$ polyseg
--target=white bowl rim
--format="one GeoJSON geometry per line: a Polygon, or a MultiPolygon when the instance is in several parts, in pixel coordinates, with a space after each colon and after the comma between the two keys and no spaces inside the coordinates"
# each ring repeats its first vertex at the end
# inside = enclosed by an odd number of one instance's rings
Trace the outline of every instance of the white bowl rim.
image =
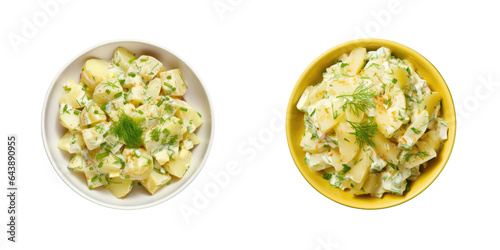
{"type": "Polygon", "coordinates": [[[110,208],[124,210],[134,210],[146,208],[158,205],[174,197],[186,188],[198,175],[201,171],[210,153],[214,137],[215,128],[213,103],[212,102],[207,88],[199,74],[195,70],[185,59],[164,46],[144,40],[136,39],[115,39],[99,43],[84,50],[69,60],[55,76],[47,90],[42,108],[41,131],[43,144],[46,154],[49,159],[52,166],[62,181],[74,191],[82,197],[96,204],[110,208]],[[185,183],[170,194],[158,200],[140,205],[126,206],[114,205],[103,202],[100,201],[79,191],[70,181],[65,178],[56,165],[52,156],[48,149],[48,144],[45,133],[45,112],[47,105],[49,96],[56,83],[56,81],[59,77],[73,61],[92,50],[104,45],[121,42],[132,42],[155,46],[160,48],[168,52],[176,57],[184,63],[193,73],[199,80],[206,93],[210,108],[210,114],[211,118],[210,125],[211,127],[209,140],[205,154],[200,164],[190,178],[185,183]]]}

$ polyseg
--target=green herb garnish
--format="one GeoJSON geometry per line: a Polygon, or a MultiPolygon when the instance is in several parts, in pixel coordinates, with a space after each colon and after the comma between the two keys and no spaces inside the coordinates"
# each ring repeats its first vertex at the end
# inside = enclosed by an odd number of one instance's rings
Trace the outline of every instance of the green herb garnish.
{"type": "Polygon", "coordinates": [[[430,154],[426,151],[422,151],[415,153],[411,153],[404,155],[404,161],[408,162],[411,158],[412,157],[420,157],[422,159],[426,159],[424,158],[430,156],[430,154]]]}
{"type": "Polygon", "coordinates": [[[313,116],[316,111],[316,109],[314,109],[309,115],[311,118],[313,116]]]}
{"type": "Polygon", "coordinates": [[[421,131],[413,127],[411,129],[414,133],[418,135],[418,134],[423,133],[421,131]]]}
{"type": "Polygon", "coordinates": [[[63,108],[63,113],[61,114],[66,114],[64,113],[70,114],[68,109],[68,105],[66,104],[63,108]]]}
{"type": "Polygon", "coordinates": [[[356,136],[356,143],[361,147],[365,144],[374,147],[375,145],[371,138],[375,137],[377,134],[377,124],[370,119],[369,119],[362,122],[355,122],[347,121],[353,128],[356,132],[350,132],[350,134],[352,134],[356,136]]]}
{"type": "Polygon", "coordinates": [[[122,139],[129,148],[139,148],[142,142],[142,137],[143,129],[129,116],[123,113],[119,120],[119,121],[113,123],[110,128],[110,132],[115,135],[119,138],[122,139]]]}
{"type": "Polygon", "coordinates": [[[338,95],[337,98],[341,98],[345,100],[344,104],[340,107],[345,112],[348,106],[351,112],[359,118],[359,112],[365,112],[369,106],[375,108],[374,98],[376,94],[369,89],[374,85],[365,86],[362,82],[357,87],[353,93],[353,94],[338,95]]]}
{"type": "Polygon", "coordinates": [[[131,56],[133,57],[127,62],[130,64],[134,61],[136,60],[135,56],[131,56]]]}
{"type": "Polygon", "coordinates": [[[351,170],[351,167],[345,164],[341,164],[343,165],[343,168],[341,172],[340,173],[341,175],[345,175],[347,173],[351,170]]]}
{"type": "Polygon", "coordinates": [[[96,159],[101,159],[105,157],[109,156],[109,152],[103,152],[105,153],[98,154],[96,157],[96,159]]]}

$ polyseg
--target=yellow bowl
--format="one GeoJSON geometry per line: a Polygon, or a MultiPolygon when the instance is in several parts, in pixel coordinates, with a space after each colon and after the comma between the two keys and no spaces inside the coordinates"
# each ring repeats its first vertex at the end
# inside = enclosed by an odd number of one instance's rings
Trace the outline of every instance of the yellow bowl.
{"type": "Polygon", "coordinates": [[[286,132],[289,149],[297,167],[306,180],[320,193],[334,201],[353,208],[370,209],[380,209],[394,206],[412,199],[426,189],[440,174],[447,162],[451,154],[455,139],[456,129],[456,118],[453,100],[447,85],[438,71],[430,62],[417,52],[401,44],[391,41],[379,39],[361,39],[347,42],[334,47],[324,53],[312,62],[302,74],[298,80],[293,90],[288,104],[286,122],[286,132]],[[304,131],[303,113],[296,108],[297,103],[306,87],[322,81],[322,73],[337,59],[344,53],[348,53],[356,47],[365,47],[368,51],[377,49],[383,46],[389,48],[394,56],[412,63],[418,73],[427,83],[433,91],[437,91],[443,96],[442,107],[442,114],[449,125],[448,137],[437,157],[431,160],[421,175],[414,181],[409,183],[409,190],[402,195],[385,194],[382,198],[372,197],[367,195],[357,196],[333,187],[323,178],[321,173],[310,170],[305,161],[305,154],[300,145],[301,138],[304,131]]]}

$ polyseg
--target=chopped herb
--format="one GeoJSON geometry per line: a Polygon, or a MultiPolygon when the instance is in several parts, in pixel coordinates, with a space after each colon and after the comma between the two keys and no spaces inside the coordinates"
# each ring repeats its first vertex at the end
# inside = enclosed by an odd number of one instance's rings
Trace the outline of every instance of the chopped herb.
{"type": "Polygon", "coordinates": [[[426,159],[424,158],[430,156],[430,154],[426,151],[422,151],[415,153],[411,153],[404,155],[404,161],[408,162],[411,158],[412,157],[420,157],[422,159],[426,159]]]}
{"type": "Polygon", "coordinates": [[[158,142],[160,138],[160,134],[161,132],[159,128],[154,128],[156,129],[153,129],[150,133],[151,140],[158,142]]]}
{"type": "Polygon", "coordinates": [[[417,135],[422,133],[423,132],[413,127],[411,129],[416,135],[417,133],[417,135]]]}
{"type": "Polygon", "coordinates": [[[378,69],[380,69],[380,65],[376,63],[373,63],[369,65],[366,69],[368,69],[373,66],[378,69]]]}
{"type": "Polygon", "coordinates": [[[155,73],[151,72],[160,64],[158,62],[150,71],[149,75],[153,75],[155,73]]]}
{"type": "Polygon", "coordinates": [[[189,110],[188,109],[184,107],[180,107],[180,110],[185,112],[189,110]]]}
{"type": "Polygon", "coordinates": [[[170,105],[167,104],[164,109],[165,110],[171,112],[175,111],[174,110],[174,107],[170,105]]]}
{"type": "Polygon", "coordinates": [[[114,164],[122,164],[120,165],[125,166],[125,161],[119,157],[118,156],[114,156],[114,157],[116,160],[116,161],[112,163],[114,164]]]}
{"type": "Polygon", "coordinates": [[[128,76],[134,77],[137,75],[135,73],[131,72],[127,74],[129,75],[128,76]]]}
{"type": "Polygon", "coordinates": [[[134,61],[136,60],[135,56],[131,56],[133,57],[127,62],[130,64],[134,61]]]}
{"type": "Polygon", "coordinates": [[[113,83],[115,82],[106,81],[108,82],[104,83],[104,86],[109,87],[115,88],[119,88],[119,86],[115,83],[117,82],[113,83]]]}
{"type": "Polygon", "coordinates": [[[342,175],[344,175],[348,173],[351,169],[351,167],[345,164],[341,164],[343,165],[343,168],[341,172],[339,173],[342,175]]]}
{"type": "Polygon", "coordinates": [[[332,176],[332,174],[324,174],[323,177],[323,179],[330,180],[332,176]]]}
{"type": "Polygon", "coordinates": [[[105,157],[109,156],[109,152],[103,152],[105,153],[98,154],[96,157],[96,159],[101,159],[105,157]]]}
{"type": "Polygon", "coordinates": [[[398,166],[394,164],[389,162],[390,167],[395,170],[399,171],[399,170],[398,166]]]}
{"type": "Polygon", "coordinates": [[[316,108],[308,115],[312,117],[316,111],[316,108]]]}
{"type": "Polygon", "coordinates": [[[356,160],[354,164],[353,165],[353,166],[356,165],[364,159],[362,158],[357,160],[356,160]]]}
{"type": "Polygon", "coordinates": [[[395,79],[394,77],[392,80],[392,83],[396,83],[397,81],[396,77],[395,79]]]}
{"type": "Polygon", "coordinates": [[[108,94],[112,93],[111,92],[108,88],[105,92],[108,94]]]}
{"type": "Polygon", "coordinates": [[[103,164],[103,162],[100,162],[98,166],[98,168],[102,168],[103,164]]]}
{"type": "Polygon", "coordinates": [[[66,103],[65,106],[63,108],[63,114],[68,113],[66,114],[70,114],[68,110],[68,106],[66,103]]]}
{"type": "Polygon", "coordinates": [[[174,135],[167,143],[167,144],[171,145],[175,144],[178,138],[178,135],[174,135]]]}
{"type": "Polygon", "coordinates": [[[175,90],[177,89],[170,84],[166,82],[164,82],[164,85],[168,87],[173,91],[177,91],[175,90]]]}
{"type": "Polygon", "coordinates": [[[392,103],[392,99],[390,98],[389,98],[385,100],[384,103],[386,105],[390,105],[392,103]]]}
{"type": "Polygon", "coordinates": [[[343,68],[349,65],[348,63],[342,63],[340,67],[343,68]]]}
{"type": "Polygon", "coordinates": [[[120,98],[118,97],[122,96],[123,92],[120,92],[116,94],[115,93],[114,98],[120,98]]]}

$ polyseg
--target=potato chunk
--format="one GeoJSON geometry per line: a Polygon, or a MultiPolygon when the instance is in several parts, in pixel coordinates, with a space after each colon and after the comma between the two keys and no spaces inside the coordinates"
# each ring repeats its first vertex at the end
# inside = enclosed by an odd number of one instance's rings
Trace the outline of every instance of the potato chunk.
{"type": "Polygon", "coordinates": [[[177,97],[183,96],[186,92],[188,88],[184,80],[183,74],[182,73],[180,69],[172,69],[174,70],[169,70],[165,72],[160,73],[161,83],[162,83],[162,87],[166,94],[172,96],[179,96],[177,97]]]}
{"type": "Polygon", "coordinates": [[[342,157],[342,162],[349,162],[355,157],[359,150],[359,146],[356,142],[356,136],[353,134],[355,131],[350,124],[346,122],[342,122],[336,127],[335,131],[338,137],[339,149],[340,153],[342,157]]]}
{"type": "Polygon", "coordinates": [[[182,178],[189,168],[191,164],[192,159],[192,155],[191,151],[183,149],[179,152],[179,153],[177,157],[172,160],[168,162],[164,166],[165,170],[170,174],[179,178],[182,178]]]}
{"type": "Polygon", "coordinates": [[[153,194],[160,188],[166,185],[170,184],[171,178],[172,177],[168,174],[163,174],[156,171],[152,171],[148,177],[147,179],[141,180],[141,184],[152,194],[153,194]]]}
{"type": "Polygon", "coordinates": [[[120,47],[116,49],[114,53],[113,60],[112,60],[115,65],[119,67],[124,71],[126,71],[130,65],[135,59],[134,55],[126,49],[120,47]]]}
{"type": "Polygon", "coordinates": [[[117,198],[122,198],[126,196],[132,189],[134,185],[134,181],[130,179],[124,179],[120,177],[113,177],[115,178],[110,178],[109,187],[110,192],[117,198]]]}
{"type": "Polygon", "coordinates": [[[331,131],[339,122],[343,120],[345,113],[340,108],[344,102],[342,100],[337,98],[333,98],[333,100],[327,99],[322,99],[315,105],[315,109],[311,112],[315,112],[312,116],[313,121],[314,121],[318,124],[320,129],[322,133],[327,133],[331,131]]]}
{"type": "Polygon", "coordinates": [[[85,62],[82,73],[81,77],[82,82],[87,85],[90,90],[94,90],[97,85],[106,79],[117,78],[121,71],[121,70],[112,63],[108,61],[99,59],[90,59],[85,62]]]}

